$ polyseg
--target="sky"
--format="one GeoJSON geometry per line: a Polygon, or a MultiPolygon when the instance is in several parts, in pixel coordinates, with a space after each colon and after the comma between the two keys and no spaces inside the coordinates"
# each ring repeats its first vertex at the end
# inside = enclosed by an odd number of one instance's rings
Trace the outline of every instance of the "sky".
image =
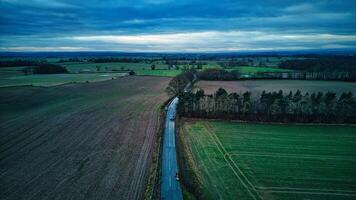
{"type": "Polygon", "coordinates": [[[133,52],[220,52],[301,50],[322,49],[356,49],[356,0],[217,0],[213,1],[205,0],[0,0],[0,51],[110,51],[133,52]]]}

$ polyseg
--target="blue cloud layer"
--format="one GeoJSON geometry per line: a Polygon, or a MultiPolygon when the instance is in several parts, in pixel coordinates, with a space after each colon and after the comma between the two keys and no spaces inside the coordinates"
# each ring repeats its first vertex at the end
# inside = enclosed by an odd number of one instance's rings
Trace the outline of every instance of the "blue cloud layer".
{"type": "Polygon", "coordinates": [[[267,49],[276,49],[345,48],[355,48],[356,22],[356,1],[352,0],[339,1],[335,0],[282,0],[231,0],[210,1],[204,0],[139,0],[135,1],[123,0],[25,0],[0,0],[0,44],[0,50],[5,51],[70,49],[85,50],[154,51],[197,51],[267,49]],[[163,45],[158,38],[174,38],[163,45]],[[205,42],[199,42],[199,37],[194,36],[200,33],[205,42]],[[257,35],[249,36],[252,32],[257,32],[260,39],[256,40],[257,35]],[[176,34],[183,34],[185,38],[175,38],[176,34]],[[328,37],[314,37],[328,34],[328,37]],[[216,33],[211,37],[210,32],[216,33]],[[226,32],[231,33],[227,37],[226,32]],[[179,39],[184,41],[179,43],[179,39]]]}

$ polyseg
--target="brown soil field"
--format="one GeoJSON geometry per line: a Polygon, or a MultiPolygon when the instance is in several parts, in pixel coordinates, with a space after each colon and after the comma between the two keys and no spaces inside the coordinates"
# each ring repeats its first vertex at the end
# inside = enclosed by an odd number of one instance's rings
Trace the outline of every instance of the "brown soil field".
{"type": "Polygon", "coordinates": [[[240,93],[247,91],[253,92],[260,93],[264,90],[268,92],[279,91],[280,89],[288,93],[291,91],[296,92],[298,89],[302,92],[328,92],[326,91],[334,92],[339,94],[343,92],[352,92],[356,95],[356,83],[354,82],[327,81],[294,80],[246,80],[242,81],[200,81],[196,84],[196,88],[203,88],[206,94],[211,94],[215,93],[218,88],[224,88],[228,93],[235,92],[240,93]]]}
{"type": "Polygon", "coordinates": [[[158,107],[168,98],[164,92],[165,87],[170,79],[161,77],[144,77],[130,76],[113,80],[93,83],[73,84],[50,87],[9,87],[0,89],[0,187],[0,200],[21,199],[31,200],[44,199],[60,199],[142,199],[152,156],[152,151],[158,126],[158,107]]]}

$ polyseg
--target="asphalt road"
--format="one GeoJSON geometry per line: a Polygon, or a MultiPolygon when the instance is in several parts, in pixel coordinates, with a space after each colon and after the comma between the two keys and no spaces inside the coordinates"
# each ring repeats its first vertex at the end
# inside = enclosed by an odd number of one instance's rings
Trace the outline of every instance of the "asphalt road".
{"type": "Polygon", "coordinates": [[[165,124],[164,139],[163,145],[162,162],[161,195],[161,199],[168,200],[182,200],[182,192],[179,181],[176,180],[176,173],[178,173],[178,167],[176,154],[175,135],[175,123],[174,118],[175,120],[176,108],[178,100],[176,96],[170,104],[168,108],[165,124]]]}

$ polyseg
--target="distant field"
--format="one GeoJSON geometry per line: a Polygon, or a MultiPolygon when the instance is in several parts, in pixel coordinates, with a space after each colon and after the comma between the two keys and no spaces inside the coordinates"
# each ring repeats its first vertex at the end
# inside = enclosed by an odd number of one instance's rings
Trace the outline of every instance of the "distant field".
{"type": "Polygon", "coordinates": [[[25,67],[21,66],[17,67],[6,67],[0,68],[0,87],[9,86],[27,85],[42,86],[50,86],[62,84],[66,83],[81,82],[93,82],[107,80],[119,77],[124,75],[128,73],[120,73],[112,71],[125,69],[126,70],[130,69],[135,71],[136,75],[140,75],[161,76],[173,77],[182,72],[182,70],[168,70],[167,65],[163,64],[156,64],[156,70],[151,70],[151,64],[143,63],[72,63],[60,63],[64,66],[69,70],[70,74],[42,75],[27,75],[25,76],[21,70],[25,67]],[[100,73],[97,72],[97,67],[95,66],[100,66],[100,73]]]}
{"type": "Polygon", "coordinates": [[[189,160],[200,182],[206,199],[318,199],[322,200],[329,199],[355,199],[356,195],[356,126],[302,125],[274,125],[216,121],[204,121],[184,121],[180,134],[183,141],[184,147],[189,156],[185,159],[189,160]]]}
{"type": "Polygon", "coordinates": [[[126,73],[89,73],[85,74],[59,74],[37,75],[20,75],[0,78],[0,87],[11,86],[29,85],[38,86],[50,86],[63,84],[68,83],[73,83],[94,82],[108,80],[120,77],[126,75],[126,73]]]}
{"type": "MultiPolygon", "coordinates": [[[[63,63],[60,64],[64,66],[71,72],[79,72],[85,70],[90,70],[96,72],[97,70],[96,66],[100,66],[100,70],[104,72],[106,71],[119,70],[122,68],[126,69],[130,69],[135,71],[137,70],[141,70],[144,68],[148,70],[151,70],[151,65],[153,64],[145,63],[126,63],[115,62],[111,63],[63,63]]],[[[156,69],[167,69],[167,65],[163,64],[154,64],[156,65],[156,69]]]]}
{"type": "Polygon", "coordinates": [[[164,70],[160,69],[154,70],[148,69],[150,70],[139,70],[135,71],[136,75],[142,75],[159,76],[164,76],[173,77],[181,73],[183,71],[181,70],[164,70]]]}
{"type": "MultiPolygon", "coordinates": [[[[102,63],[93,63],[84,61],[82,62],[59,62],[62,58],[26,58],[26,60],[42,61],[46,61],[53,64],[61,65],[67,68],[69,72],[74,74],[79,73],[95,73],[99,72],[103,73],[111,73],[118,70],[134,70],[137,75],[162,76],[173,77],[182,72],[184,67],[192,67],[188,65],[179,65],[180,69],[178,70],[174,69],[168,70],[168,65],[164,63],[164,60],[155,61],[154,63],[143,62],[133,63],[118,62],[102,63]],[[152,71],[151,66],[153,63],[156,69],[152,71]]],[[[25,85],[53,85],[70,82],[96,81],[107,80],[100,75],[74,75],[53,77],[55,80],[47,82],[47,77],[39,77],[35,76],[23,77],[24,73],[20,71],[25,67],[20,66],[18,67],[12,67],[0,68],[0,86],[25,85]]],[[[238,70],[242,73],[271,72],[275,72],[290,71],[281,69],[268,67],[247,67],[235,67],[227,70],[229,71],[234,70],[238,70]]],[[[217,61],[208,60],[204,61],[206,64],[202,66],[202,70],[210,68],[221,68],[217,61]]],[[[24,58],[0,58],[0,60],[9,60],[22,59],[24,58]]],[[[108,78],[115,77],[114,74],[109,74],[108,78]]],[[[267,59],[265,57],[261,60],[267,59]]],[[[273,58],[269,59],[273,61],[273,58]]],[[[85,60],[86,58],[81,58],[85,60]]]]}
{"type": "Polygon", "coordinates": [[[245,80],[243,81],[200,81],[196,84],[197,88],[203,88],[206,94],[213,94],[220,87],[224,89],[229,92],[241,92],[248,91],[260,93],[264,90],[267,91],[279,91],[280,89],[285,92],[301,90],[303,92],[316,92],[321,91],[326,92],[328,91],[337,93],[348,92],[350,91],[356,94],[356,83],[354,82],[323,81],[316,81],[294,80],[245,80]]]}
{"type": "Polygon", "coordinates": [[[245,67],[236,67],[228,70],[230,71],[234,70],[238,70],[241,73],[250,73],[267,72],[290,72],[294,70],[282,69],[278,68],[264,67],[251,67],[247,66],[245,67]]]}
{"type": "Polygon", "coordinates": [[[5,78],[17,76],[22,76],[24,75],[22,71],[21,70],[25,67],[18,66],[20,67],[6,67],[0,68],[0,81],[5,78]]]}
{"type": "Polygon", "coordinates": [[[1,185],[0,194],[0,199],[4,200],[52,199],[142,199],[152,155],[152,150],[156,135],[158,123],[158,107],[168,98],[164,90],[170,79],[162,77],[150,77],[128,76],[114,80],[84,84],[74,84],[49,87],[12,87],[0,88],[0,181],[1,185]]]}

